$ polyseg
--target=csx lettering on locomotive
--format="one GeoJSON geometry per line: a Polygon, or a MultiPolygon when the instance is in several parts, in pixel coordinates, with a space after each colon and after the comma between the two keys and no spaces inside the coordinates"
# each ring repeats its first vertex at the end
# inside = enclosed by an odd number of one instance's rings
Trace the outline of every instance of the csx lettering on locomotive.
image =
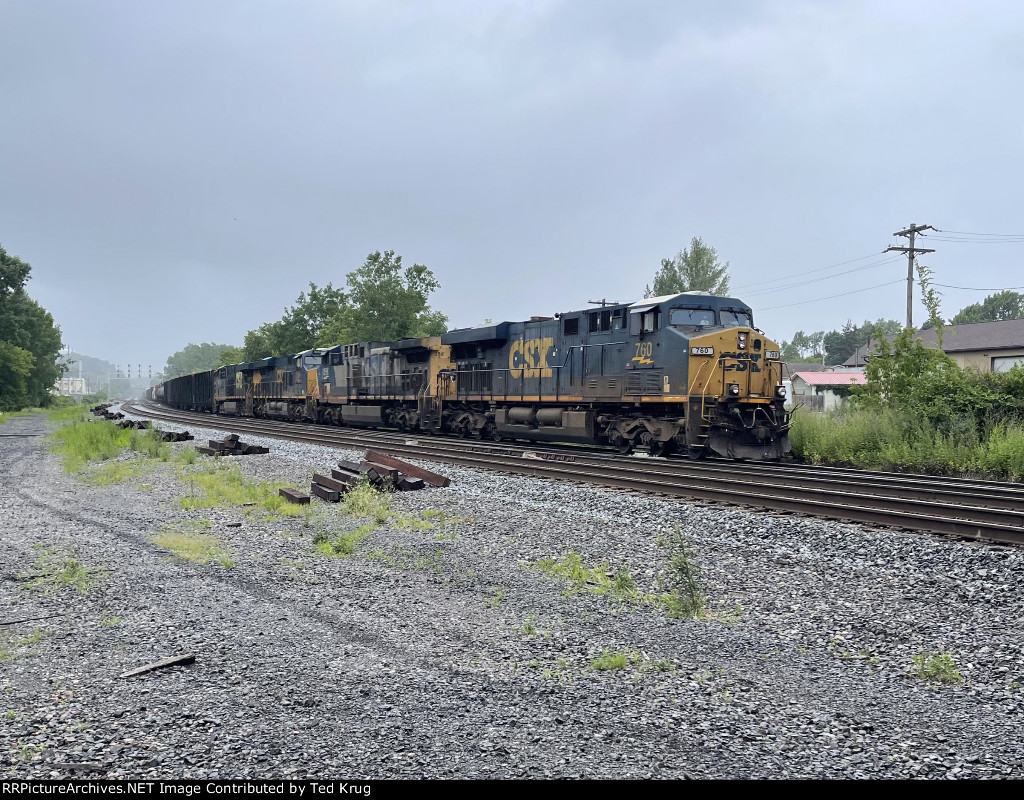
{"type": "Polygon", "coordinates": [[[509,367],[511,378],[523,378],[552,377],[553,371],[548,362],[549,353],[553,349],[554,341],[553,337],[516,341],[511,343],[509,354],[509,367]]]}
{"type": "Polygon", "coordinates": [[[741,352],[727,352],[720,355],[720,363],[724,362],[728,359],[733,359],[734,363],[725,363],[723,367],[724,371],[738,371],[740,372],[748,370],[748,362],[750,372],[760,372],[761,370],[757,362],[761,359],[761,354],[757,353],[741,352]]]}

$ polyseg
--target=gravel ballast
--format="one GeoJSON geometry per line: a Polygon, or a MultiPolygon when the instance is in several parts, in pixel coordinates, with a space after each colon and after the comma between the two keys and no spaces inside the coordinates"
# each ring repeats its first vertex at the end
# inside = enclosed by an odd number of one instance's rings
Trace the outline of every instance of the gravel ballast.
{"type": "MultiPolygon", "coordinates": [[[[4,554],[0,621],[49,617],[0,627],[4,700],[0,739],[6,774],[21,777],[235,778],[240,777],[510,777],[664,778],[905,777],[1024,777],[1024,554],[1016,550],[965,544],[816,520],[697,505],[558,482],[422,463],[452,479],[451,487],[391,495],[393,517],[362,539],[350,556],[326,557],[312,541],[375,524],[317,500],[299,517],[264,519],[257,509],[231,506],[186,510],[179,500],[198,493],[187,474],[215,461],[203,456],[193,466],[143,459],[118,483],[96,487],[65,471],[42,437],[0,436],[0,508],[4,554]],[[643,593],[654,594],[669,556],[663,538],[676,528],[691,541],[710,611],[699,619],[671,619],[660,605],[580,590],[538,568],[538,561],[577,552],[586,566],[631,572],[643,593]],[[229,559],[199,565],[179,558],[151,538],[167,528],[216,537],[229,559]],[[913,674],[913,659],[920,654],[949,654],[963,678],[958,684],[929,681],[913,674]],[[55,565],[79,564],[93,584],[81,591],[51,578],[55,565]],[[158,659],[192,653],[196,662],[122,679],[119,675],[158,659]],[[625,655],[622,669],[595,669],[595,658],[625,655]]],[[[282,481],[307,491],[312,473],[362,453],[243,435],[245,442],[270,446],[271,454],[224,459],[250,479],[282,481]]],[[[0,427],[3,434],[39,433],[54,426],[41,417],[14,417],[0,427]]],[[[231,431],[189,427],[197,441],[169,445],[175,454],[231,431]]]]}

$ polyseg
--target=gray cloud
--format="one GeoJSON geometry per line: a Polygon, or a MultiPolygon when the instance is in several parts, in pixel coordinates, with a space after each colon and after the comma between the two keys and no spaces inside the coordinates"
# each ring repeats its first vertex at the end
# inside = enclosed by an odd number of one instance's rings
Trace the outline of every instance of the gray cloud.
{"type": "MultiPolygon", "coordinates": [[[[660,261],[699,234],[731,262],[736,288],[883,250],[895,230],[914,220],[956,230],[1024,233],[1015,196],[1021,181],[1021,40],[1024,10],[1012,3],[619,3],[577,2],[238,3],[0,3],[6,65],[0,72],[0,241],[35,267],[31,290],[55,315],[75,348],[116,360],[157,363],[192,339],[240,342],[244,330],[276,316],[309,281],[339,283],[371,250],[391,248],[432,268],[444,285],[435,302],[458,324],[566,310],[602,296],[621,300],[640,295],[660,261]]],[[[897,262],[781,292],[747,296],[766,331],[787,339],[794,330],[837,327],[848,318],[903,317],[900,285],[833,300],[770,310],[899,278],[904,268],[897,262]]],[[[928,261],[942,283],[988,287],[1022,284],[1019,245],[938,244],[928,261]]],[[[983,295],[946,289],[947,313],[983,295]]]]}

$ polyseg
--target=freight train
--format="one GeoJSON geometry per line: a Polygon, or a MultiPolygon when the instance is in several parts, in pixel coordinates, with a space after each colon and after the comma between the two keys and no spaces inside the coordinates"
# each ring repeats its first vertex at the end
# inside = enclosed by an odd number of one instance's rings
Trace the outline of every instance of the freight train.
{"type": "Polygon", "coordinates": [[[241,416],[460,436],[492,440],[558,441],[609,445],[626,454],[640,448],[655,456],[672,454],[777,460],[790,450],[790,422],[778,345],[753,326],[752,308],[735,298],[688,292],[540,317],[453,330],[435,337],[348,344],[222,367],[165,381],[146,392],[149,398],[178,409],[241,416]]]}

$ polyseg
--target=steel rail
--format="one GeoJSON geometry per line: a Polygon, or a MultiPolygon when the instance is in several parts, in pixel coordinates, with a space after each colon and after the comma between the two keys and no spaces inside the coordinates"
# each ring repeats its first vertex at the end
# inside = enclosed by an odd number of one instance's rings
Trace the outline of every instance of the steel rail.
{"type": "Polygon", "coordinates": [[[473,467],[590,483],[648,493],[682,497],[906,529],[1009,544],[1024,544],[1024,500],[1019,486],[1008,484],[1004,493],[992,489],[1001,484],[950,484],[921,476],[901,476],[891,485],[873,475],[869,481],[862,472],[850,478],[788,474],[788,470],[758,470],[759,465],[740,463],[677,462],[660,459],[619,458],[530,448],[511,448],[474,441],[427,437],[240,418],[228,418],[128,405],[126,413],[311,443],[352,448],[384,447],[400,455],[473,467]]]}

